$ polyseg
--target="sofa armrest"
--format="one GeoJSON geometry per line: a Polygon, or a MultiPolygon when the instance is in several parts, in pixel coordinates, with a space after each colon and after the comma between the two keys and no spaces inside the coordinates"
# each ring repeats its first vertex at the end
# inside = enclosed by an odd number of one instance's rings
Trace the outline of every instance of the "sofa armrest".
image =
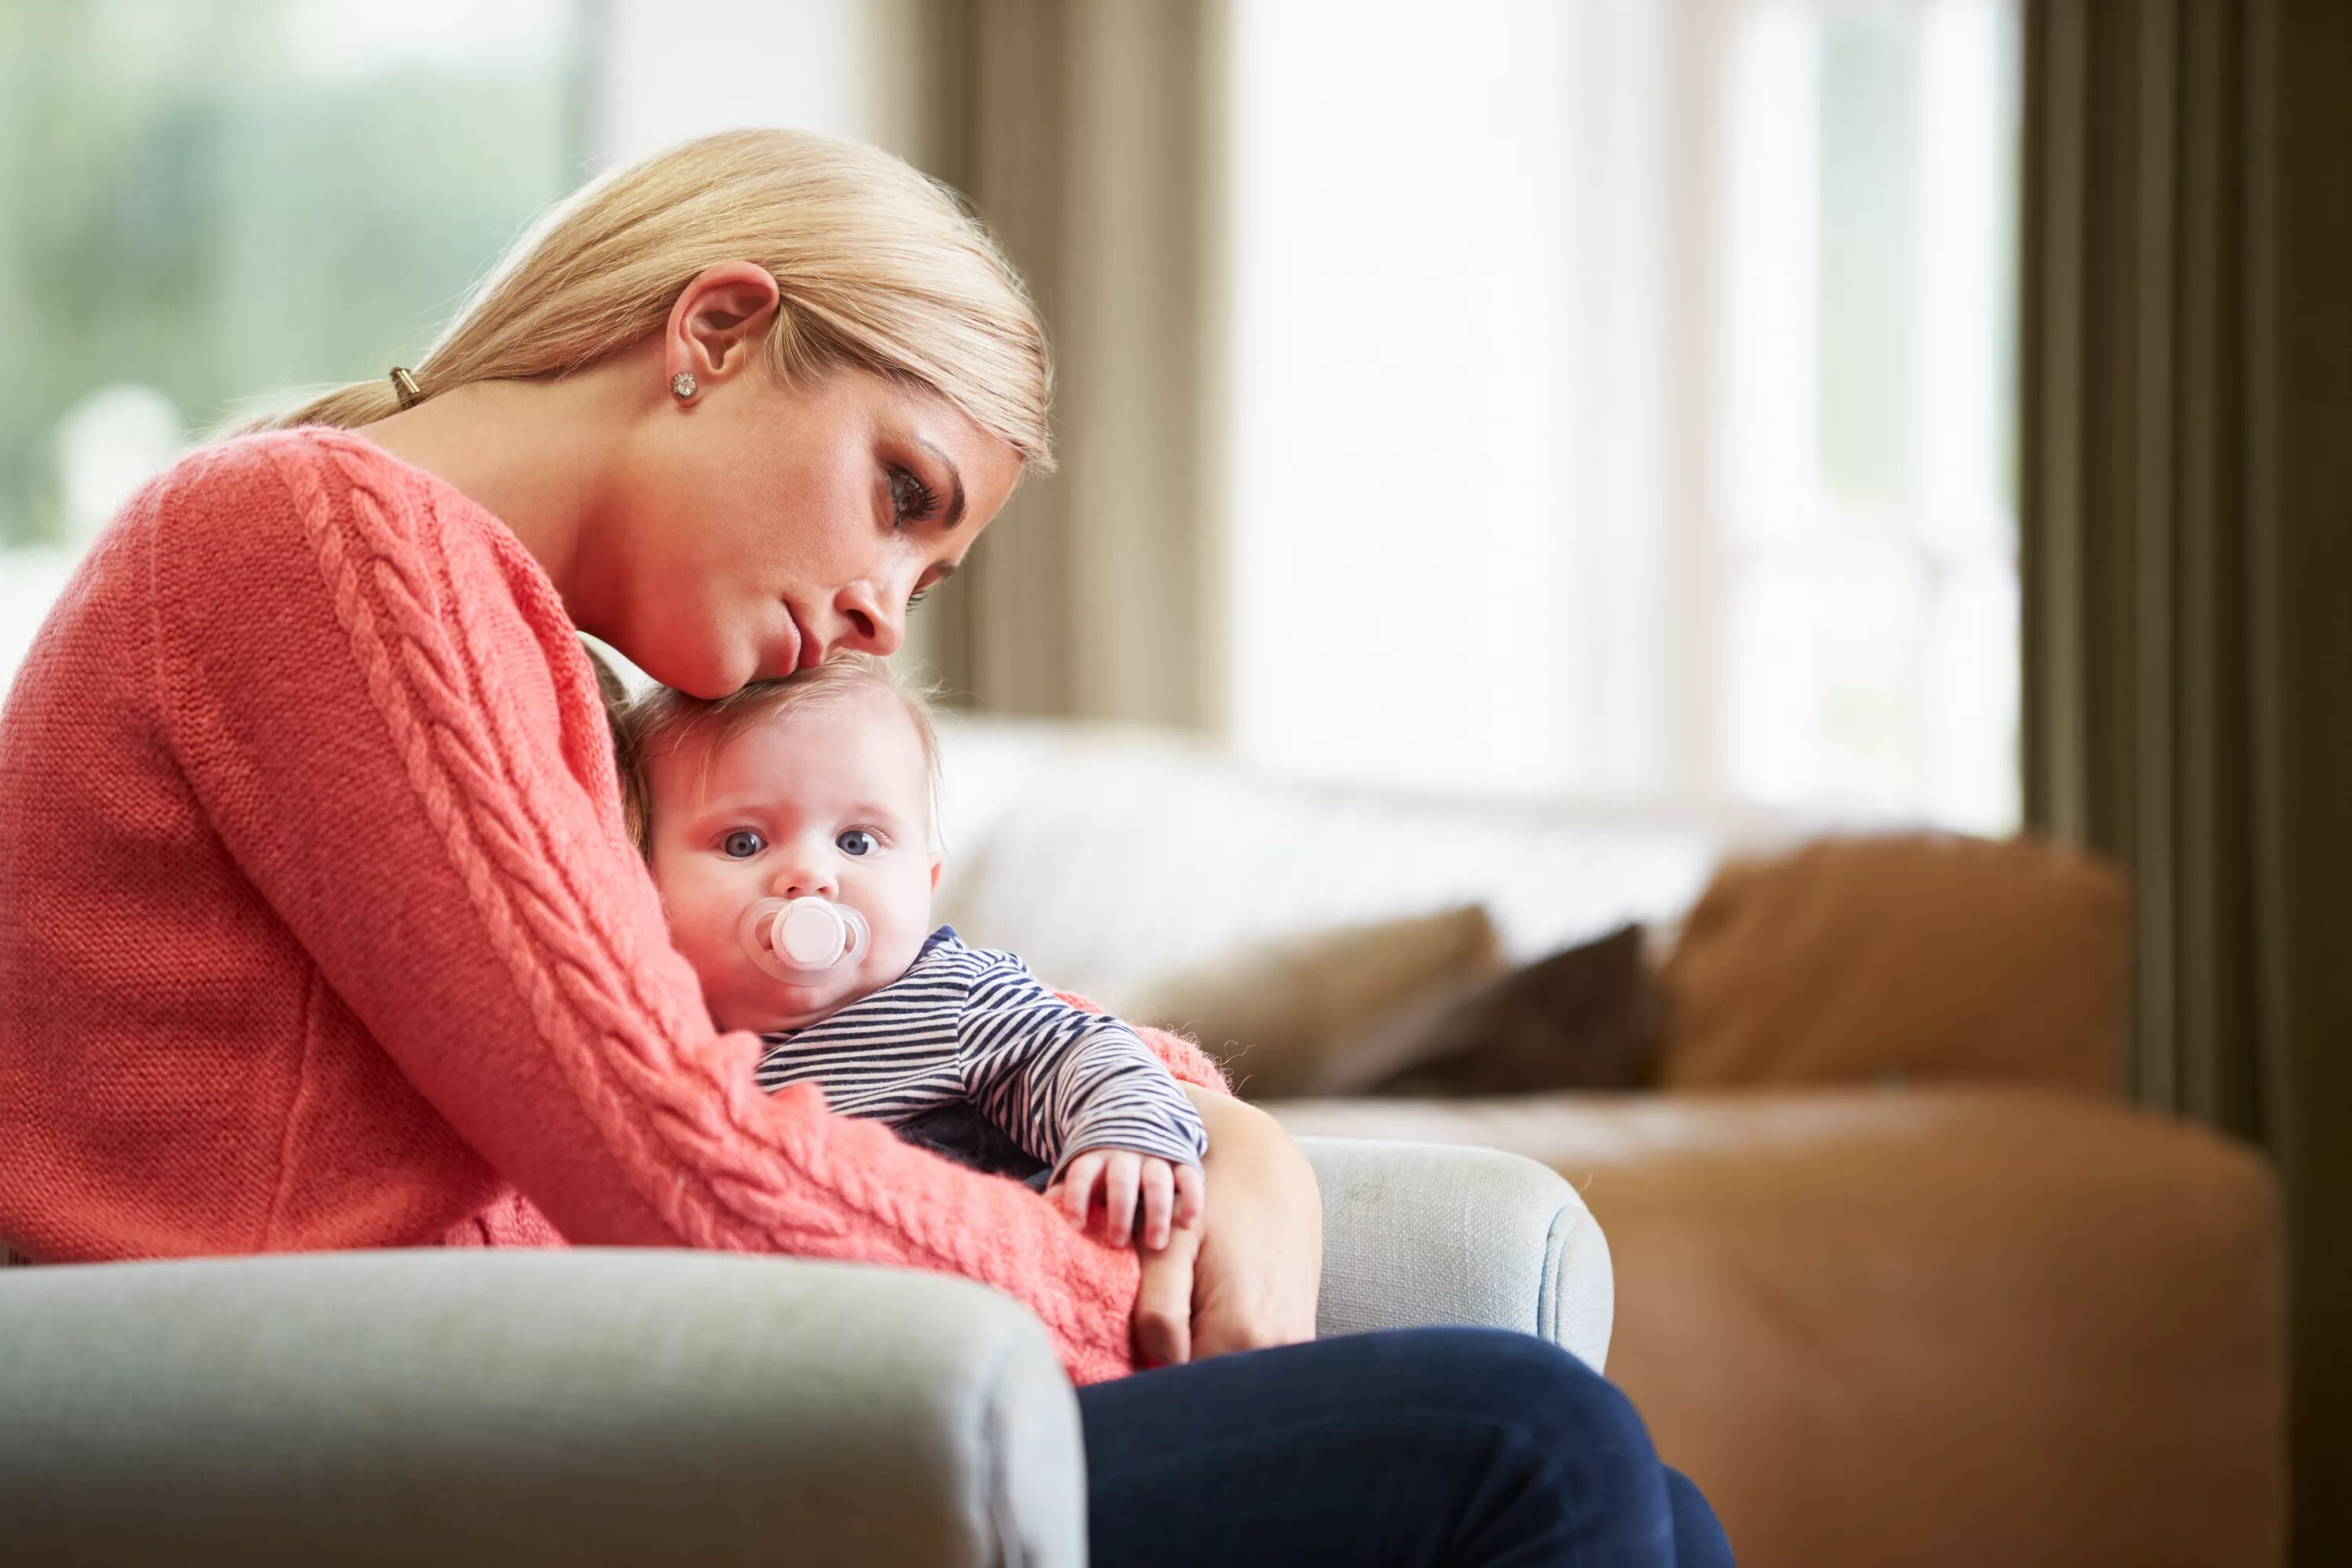
{"type": "Polygon", "coordinates": [[[1455,1323],[1501,1327],[1537,1334],[1566,1348],[1598,1371],[1605,1363],[1612,1322],[1612,1277],[1607,1241],[1575,1190],[1559,1175],[1530,1159],[1487,1149],[1304,1136],[1297,1141],[1315,1168],[1324,1200],[1326,1254],[1317,1331],[1324,1336],[1397,1327],[1455,1323]]]}
{"type": "Polygon", "coordinates": [[[831,1562],[888,1564],[1082,1564],[1085,1556],[1083,1454],[1076,1401],[1038,1323],[1013,1300],[960,1279],[843,1265],[688,1252],[584,1250],[536,1253],[421,1251],[19,1268],[0,1276],[0,1541],[11,1560],[90,1563],[585,1563],[831,1562]]]}

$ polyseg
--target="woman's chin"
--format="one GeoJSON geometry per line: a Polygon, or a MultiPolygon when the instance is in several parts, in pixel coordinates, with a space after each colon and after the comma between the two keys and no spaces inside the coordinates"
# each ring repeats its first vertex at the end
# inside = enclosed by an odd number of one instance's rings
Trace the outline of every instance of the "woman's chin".
{"type": "Polygon", "coordinates": [[[709,701],[730,696],[761,676],[762,672],[754,661],[748,659],[714,661],[698,668],[692,679],[675,683],[677,689],[702,700],[709,701]]]}
{"type": "Polygon", "coordinates": [[[709,647],[677,651],[653,663],[630,653],[629,657],[651,678],[661,685],[701,700],[712,700],[730,695],[764,673],[757,651],[749,647],[731,648],[709,647]]]}

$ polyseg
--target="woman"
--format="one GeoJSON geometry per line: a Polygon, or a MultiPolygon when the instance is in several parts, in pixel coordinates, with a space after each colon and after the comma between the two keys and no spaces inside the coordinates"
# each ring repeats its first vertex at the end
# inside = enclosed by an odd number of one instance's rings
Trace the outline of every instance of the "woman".
{"type": "Polygon", "coordinates": [[[1297,1151],[1181,1041],[1158,1041],[1209,1122],[1212,1231],[1199,1251],[1152,1263],[1087,1241],[1018,1185],[975,1176],[825,1110],[815,1092],[758,1093],[751,1037],[715,1034],[625,832],[596,684],[575,632],[595,633],[667,684],[711,697],[850,648],[889,654],[913,599],[952,572],[1024,471],[1048,460],[1043,332],[1009,268],[950,197],[894,158],[797,132],[714,136],[618,173],[575,196],[516,248],[415,374],[331,394],[259,435],[196,454],[139,497],[101,541],[41,635],[0,722],[0,1146],[16,1151],[0,1191],[0,1235],[37,1260],[385,1246],[632,1244],[767,1250],[956,1271],[1019,1296],[1040,1315],[1082,1389],[1097,1562],[1657,1563],[1728,1560],[1703,1501],[1658,1465],[1624,1401],[1561,1352],[1518,1336],[1440,1330],[1308,1344],[1318,1259],[1317,1194],[1297,1151]],[[1132,1344],[1177,1366],[1130,1377],[1132,1344]]]}

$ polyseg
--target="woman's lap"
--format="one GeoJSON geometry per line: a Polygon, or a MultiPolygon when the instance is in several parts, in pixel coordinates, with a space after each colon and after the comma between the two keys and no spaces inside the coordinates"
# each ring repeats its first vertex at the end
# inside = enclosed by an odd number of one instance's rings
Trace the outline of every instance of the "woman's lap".
{"type": "Polygon", "coordinates": [[[1563,1352],[1528,1336],[1483,1330],[1430,1329],[1349,1337],[1166,1369],[1080,1390],[1089,1471],[1091,1556],[1097,1568],[1150,1568],[1200,1563],[1372,1568],[1530,1568],[1540,1563],[1727,1565],[1730,1553],[1696,1489],[1659,1466],[1640,1419],[1620,1392],[1563,1352]]]}

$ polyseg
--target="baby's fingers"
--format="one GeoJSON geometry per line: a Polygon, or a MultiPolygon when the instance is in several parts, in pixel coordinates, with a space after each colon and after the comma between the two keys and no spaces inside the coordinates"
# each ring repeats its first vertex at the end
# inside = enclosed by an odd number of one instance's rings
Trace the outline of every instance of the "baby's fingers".
{"type": "Polygon", "coordinates": [[[1131,1152],[1113,1150],[1106,1152],[1103,1181],[1108,1226],[1106,1239],[1116,1245],[1127,1245],[1134,1235],[1142,1156],[1131,1152]]]}
{"type": "Polygon", "coordinates": [[[1189,1163],[1171,1167],[1174,1191],[1174,1225],[1178,1227],[1190,1227],[1200,1223],[1205,1209],[1205,1184],[1202,1172],[1199,1166],[1189,1163]]]}
{"type": "Polygon", "coordinates": [[[1087,1227],[1095,1191],[1108,1157],[1105,1153],[1090,1152],[1079,1155],[1066,1166],[1061,1179],[1055,1185],[1064,1212],[1072,1224],[1083,1231],[1087,1227]]]}
{"type": "Polygon", "coordinates": [[[1173,1196],[1174,1176],[1170,1163],[1165,1159],[1147,1158],[1142,1163],[1139,1174],[1142,1215],[1142,1243],[1147,1250],[1157,1251],[1166,1247],[1170,1238],[1173,1196]]]}

